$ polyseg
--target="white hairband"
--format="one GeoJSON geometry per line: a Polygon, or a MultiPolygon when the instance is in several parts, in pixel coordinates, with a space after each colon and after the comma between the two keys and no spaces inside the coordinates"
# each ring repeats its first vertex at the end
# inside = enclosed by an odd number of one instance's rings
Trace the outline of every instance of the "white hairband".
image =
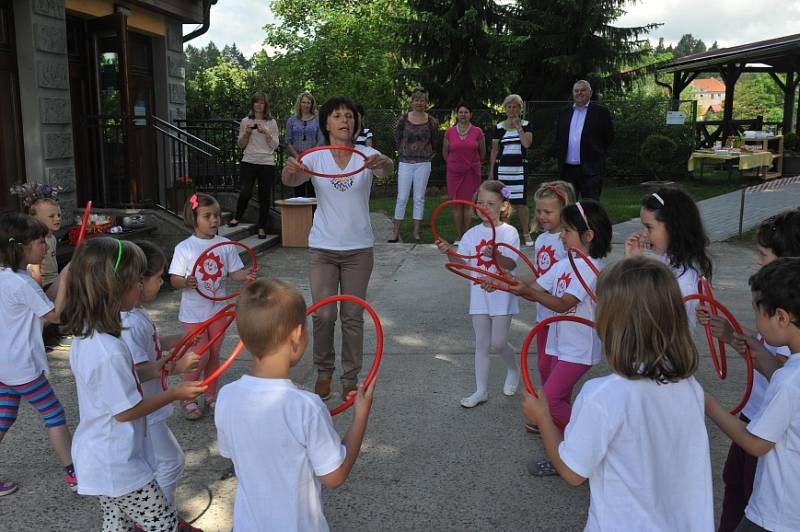
{"type": "Polygon", "coordinates": [[[658,194],[654,192],[652,195],[654,197],[661,203],[662,207],[665,206],[665,202],[662,197],[658,194]]]}

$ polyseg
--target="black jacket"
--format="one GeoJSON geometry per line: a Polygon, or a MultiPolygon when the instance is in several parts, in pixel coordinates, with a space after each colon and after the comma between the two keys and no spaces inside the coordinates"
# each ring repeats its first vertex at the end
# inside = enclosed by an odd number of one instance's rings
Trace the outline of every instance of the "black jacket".
{"type": "MultiPolygon", "coordinates": [[[[581,137],[581,162],[584,174],[591,175],[603,175],[605,171],[605,165],[606,153],[614,138],[613,126],[609,109],[596,102],[592,101],[589,105],[581,137]]],[[[573,110],[573,104],[560,111],[557,117],[554,151],[560,169],[566,161],[569,138],[569,133],[573,110]]]]}

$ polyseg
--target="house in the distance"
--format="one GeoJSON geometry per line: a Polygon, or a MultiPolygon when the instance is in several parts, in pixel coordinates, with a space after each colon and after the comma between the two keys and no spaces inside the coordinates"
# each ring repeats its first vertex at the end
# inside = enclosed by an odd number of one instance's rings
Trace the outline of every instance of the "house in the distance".
{"type": "Polygon", "coordinates": [[[697,102],[697,113],[698,117],[703,118],[709,114],[717,114],[723,112],[725,97],[725,85],[719,78],[713,78],[695,79],[691,81],[690,86],[693,90],[694,96],[697,102]]]}

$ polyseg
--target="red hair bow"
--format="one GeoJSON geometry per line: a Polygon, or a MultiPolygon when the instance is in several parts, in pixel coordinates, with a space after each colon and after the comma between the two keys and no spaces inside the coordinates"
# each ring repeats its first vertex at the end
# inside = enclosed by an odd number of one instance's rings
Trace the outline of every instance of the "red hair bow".
{"type": "Polygon", "coordinates": [[[191,205],[193,210],[197,209],[199,205],[197,195],[196,193],[189,198],[189,201],[191,205]]]}

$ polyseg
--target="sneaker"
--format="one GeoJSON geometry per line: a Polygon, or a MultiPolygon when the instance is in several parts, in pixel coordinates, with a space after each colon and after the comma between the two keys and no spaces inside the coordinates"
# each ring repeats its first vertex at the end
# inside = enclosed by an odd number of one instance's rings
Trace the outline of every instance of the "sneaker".
{"type": "Polygon", "coordinates": [[[314,392],[324,401],[329,400],[331,393],[331,378],[318,376],[314,388],[314,392]]]}
{"type": "Polygon", "coordinates": [[[183,519],[179,519],[177,531],[182,532],[203,532],[203,530],[195,527],[187,523],[183,519]]]}
{"type": "Polygon", "coordinates": [[[533,459],[527,463],[526,467],[529,473],[534,476],[544,477],[545,476],[557,476],[558,473],[550,460],[539,460],[533,459]]]}
{"type": "Polygon", "coordinates": [[[503,394],[506,396],[514,396],[516,393],[517,389],[517,385],[515,384],[504,384],[503,390],[503,394]]]}
{"type": "Polygon", "coordinates": [[[486,402],[488,399],[488,394],[486,393],[480,394],[476,392],[468,397],[461,400],[460,405],[464,408],[473,408],[481,404],[486,402]]]}
{"type": "Polygon", "coordinates": [[[525,426],[526,431],[529,433],[537,434],[537,435],[541,434],[539,427],[536,424],[532,423],[526,423],[525,426]]]}
{"type": "Polygon", "coordinates": [[[65,476],[65,480],[68,485],[69,489],[74,492],[77,492],[78,486],[77,478],[74,474],[66,473],[65,476]]]}
{"type": "Polygon", "coordinates": [[[354,384],[347,384],[343,383],[342,386],[342,397],[343,401],[346,401],[350,392],[357,391],[357,386],[354,384]]]}
{"type": "Polygon", "coordinates": [[[0,481],[0,496],[3,496],[11,494],[17,491],[18,487],[15,483],[11,482],[0,481]]]}

